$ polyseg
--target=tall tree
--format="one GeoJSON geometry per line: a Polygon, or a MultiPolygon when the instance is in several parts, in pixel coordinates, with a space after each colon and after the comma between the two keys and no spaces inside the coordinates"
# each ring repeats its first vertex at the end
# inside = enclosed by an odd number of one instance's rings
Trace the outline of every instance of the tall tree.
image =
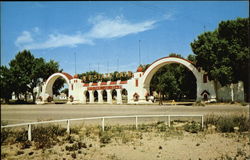
{"type": "Polygon", "coordinates": [[[203,68],[207,72],[209,77],[215,81],[215,87],[218,81],[223,86],[242,81],[244,82],[244,87],[246,94],[245,100],[250,101],[249,92],[249,80],[248,78],[250,57],[249,50],[249,43],[248,39],[249,35],[249,18],[239,18],[235,20],[223,21],[219,23],[218,29],[212,32],[206,32],[198,36],[198,39],[191,43],[192,50],[196,54],[197,66],[203,68]]]}
{"type": "MultiPolygon", "coordinates": [[[[11,60],[9,64],[10,66],[11,79],[9,79],[15,83],[12,83],[13,90],[18,98],[20,94],[25,95],[25,98],[28,93],[31,93],[33,98],[33,102],[35,102],[36,98],[36,92],[34,92],[34,88],[40,84],[44,79],[46,79],[52,74],[56,72],[60,72],[58,63],[53,61],[49,61],[48,63],[45,62],[43,58],[36,58],[32,55],[30,51],[26,50],[23,51],[18,53],[13,60],[11,60]]],[[[60,85],[57,85],[56,89],[58,90],[59,88],[63,86],[63,82],[60,82],[60,85]]]]}
{"type": "MultiPolygon", "coordinates": [[[[160,101],[165,98],[170,99],[180,100],[185,99],[195,99],[196,95],[196,79],[192,72],[189,69],[182,65],[178,64],[166,64],[166,65],[159,69],[155,74],[152,79],[150,83],[150,90],[152,91],[156,91],[161,94],[160,99],[160,101]]],[[[171,53],[169,56],[182,58],[180,54],[171,53]]]]}
{"type": "Polygon", "coordinates": [[[9,103],[9,99],[11,99],[12,93],[14,91],[13,84],[14,84],[12,74],[11,74],[9,69],[5,66],[1,66],[0,69],[0,83],[1,89],[0,87],[1,92],[0,90],[1,93],[0,97],[4,99],[5,101],[5,103],[9,103]]]}
{"type": "Polygon", "coordinates": [[[19,94],[23,94],[26,98],[27,93],[30,89],[31,86],[32,88],[31,80],[33,76],[32,73],[34,71],[32,71],[35,66],[35,60],[34,56],[30,53],[30,51],[25,50],[23,51],[18,53],[15,57],[15,59],[11,60],[9,64],[10,66],[10,70],[13,75],[13,80],[15,83],[14,85],[15,89],[15,93],[19,99],[19,94]]]}

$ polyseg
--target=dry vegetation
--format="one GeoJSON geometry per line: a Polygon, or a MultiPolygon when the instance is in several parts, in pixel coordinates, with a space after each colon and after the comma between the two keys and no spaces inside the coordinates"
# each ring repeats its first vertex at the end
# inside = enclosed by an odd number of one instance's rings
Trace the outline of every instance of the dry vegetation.
{"type": "Polygon", "coordinates": [[[224,116],[212,115],[207,115],[205,121],[204,129],[202,129],[200,123],[192,121],[188,122],[182,121],[173,121],[170,128],[164,121],[160,121],[149,124],[143,124],[139,125],[137,130],[134,125],[118,125],[106,126],[104,133],[100,126],[92,125],[80,125],[71,129],[71,133],[68,135],[65,128],[58,125],[45,125],[32,128],[32,141],[27,141],[27,130],[23,129],[16,130],[4,129],[1,132],[1,159],[73,159],[91,159],[95,160],[100,159],[122,160],[141,159],[147,160],[158,159],[250,159],[249,126],[249,116],[242,114],[239,115],[228,115],[224,116]]]}

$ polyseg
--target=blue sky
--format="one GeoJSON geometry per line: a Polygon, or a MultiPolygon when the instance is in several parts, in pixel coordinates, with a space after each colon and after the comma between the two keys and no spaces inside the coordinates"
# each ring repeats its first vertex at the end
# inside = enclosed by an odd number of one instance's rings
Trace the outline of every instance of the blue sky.
{"type": "Polygon", "coordinates": [[[184,2],[178,1],[135,1],[99,2],[84,1],[80,2],[1,2],[1,65],[8,65],[9,61],[14,58],[17,52],[25,49],[29,49],[35,57],[42,57],[47,60],[53,59],[58,62],[63,70],[73,75],[75,72],[75,63],[74,52],[76,55],[76,72],[80,73],[92,70],[98,70],[99,63],[99,72],[103,73],[110,72],[117,70],[122,71],[135,71],[139,62],[139,40],[141,40],[141,62],[144,64],[151,63],[157,59],[166,56],[170,53],[177,53],[185,57],[192,52],[190,45],[198,35],[205,31],[212,31],[217,27],[219,22],[223,20],[231,20],[240,17],[248,17],[249,13],[248,6],[248,1],[220,1],[193,1],[184,2]]]}

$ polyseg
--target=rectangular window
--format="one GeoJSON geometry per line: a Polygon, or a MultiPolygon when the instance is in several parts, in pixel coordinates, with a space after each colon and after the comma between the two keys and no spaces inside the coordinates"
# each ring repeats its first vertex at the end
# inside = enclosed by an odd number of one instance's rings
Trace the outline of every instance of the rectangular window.
{"type": "Polygon", "coordinates": [[[207,74],[204,74],[203,77],[203,83],[207,83],[207,76],[208,78],[207,74]]]}
{"type": "Polygon", "coordinates": [[[138,87],[138,79],[136,79],[136,87],[138,87]]]}

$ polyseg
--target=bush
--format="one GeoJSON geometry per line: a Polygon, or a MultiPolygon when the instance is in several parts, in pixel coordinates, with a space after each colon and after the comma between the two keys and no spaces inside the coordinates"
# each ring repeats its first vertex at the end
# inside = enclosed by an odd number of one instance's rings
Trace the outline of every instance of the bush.
{"type": "Polygon", "coordinates": [[[1,147],[3,143],[7,141],[6,140],[10,135],[11,133],[9,129],[2,129],[1,132],[1,147]]]}
{"type": "Polygon", "coordinates": [[[17,151],[16,155],[19,155],[24,154],[24,151],[17,151]]]}
{"type": "Polygon", "coordinates": [[[157,121],[156,128],[159,132],[164,132],[168,130],[168,126],[163,122],[165,121],[159,121],[158,123],[157,121]]]}
{"type": "Polygon", "coordinates": [[[195,101],[197,102],[193,103],[193,106],[205,106],[205,103],[201,101],[195,101]]]}
{"type": "Polygon", "coordinates": [[[12,132],[13,134],[14,132],[13,137],[17,137],[16,138],[15,142],[24,142],[28,140],[28,136],[27,138],[28,134],[28,131],[24,129],[21,129],[23,130],[12,132]]]}
{"type": "Polygon", "coordinates": [[[111,132],[106,131],[106,132],[101,131],[99,134],[100,142],[104,144],[107,144],[111,142],[112,135],[111,132]]]}
{"type": "Polygon", "coordinates": [[[198,133],[199,130],[200,132],[201,128],[201,127],[199,123],[194,121],[192,121],[192,122],[187,124],[184,126],[184,130],[191,133],[198,133]]]}
{"type": "Polygon", "coordinates": [[[249,117],[245,114],[239,114],[235,115],[226,115],[222,116],[216,115],[210,115],[206,116],[205,125],[206,126],[208,126],[210,124],[216,126],[217,129],[218,127],[218,131],[225,132],[232,132],[234,131],[234,127],[239,127],[239,131],[241,132],[248,131],[250,127],[250,121],[249,117]]]}
{"type": "Polygon", "coordinates": [[[234,124],[233,119],[229,117],[225,117],[220,119],[219,120],[217,124],[218,129],[222,132],[233,132],[234,130],[235,125],[234,124]]]}
{"type": "Polygon", "coordinates": [[[68,141],[70,143],[74,143],[74,141],[76,141],[74,137],[70,135],[67,135],[67,136],[64,140],[68,141]]]}
{"type": "Polygon", "coordinates": [[[26,149],[31,147],[32,145],[30,141],[24,141],[26,142],[22,142],[21,145],[21,149],[26,149]]]}
{"type": "Polygon", "coordinates": [[[241,102],[242,107],[243,106],[247,106],[249,104],[245,102],[241,102]]]}
{"type": "Polygon", "coordinates": [[[36,148],[39,149],[49,148],[56,144],[56,142],[58,142],[59,141],[57,137],[60,136],[62,136],[66,134],[66,129],[64,128],[62,128],[58,125],[49,125],[49,126],[42,127],[44,126],[35,127],[32,131],[33,139],[35,143],[36,148]]]}

